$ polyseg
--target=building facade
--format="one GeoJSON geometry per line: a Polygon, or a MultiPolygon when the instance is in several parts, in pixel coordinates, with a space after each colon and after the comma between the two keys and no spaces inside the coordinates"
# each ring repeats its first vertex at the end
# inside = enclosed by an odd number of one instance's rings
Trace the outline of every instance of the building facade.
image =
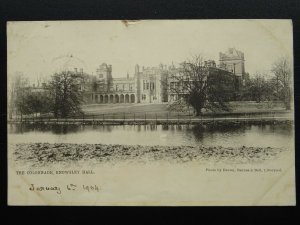
{"type": "Polygon", "coordinates": [[[126,77],[122,78],[113,78],[112,73],[112,66],[102,63],[96,71],[96,76],[95,76],[89,80],[92,80],[89,86],[91,88],[85,88],[85,102],[89,103],[100,104],[127,103],[159,103],[167,101],[167,95],[165,86],[167,85],[167,73],[166,66],[161,65],[158,67],[144,67],[140,68],[140,66],[136,64],[134,76],[127,75],[126,77]]]}
{"type": "MultiPolygon", "coordinates": [[[[105,104],[128,103],[157,103],[172,102],[178,100],[181,95],[171,90],[178,85],[173,76],[180,73],[179,69],[173,65],[168,67],[161,64],[156,67],[141,67],[136,64],[134,75],[130,76],[128,73],[126,77],[120,78],[113,78],[113,74],[112,65],[107,65],[106,63],[102,63],[96,70],[96,75],[93,76],[85,74],[81,89],[84,91],[84,99],[87,104],[105,104]]],[[[216,77],[212,74],[219,74],[229,79],[226,79],[231,91],[234,92],[243,82],[247,74],[245,72],[245,66],[244,53],[233,48],[229,48],[227,52],[219,54],[219,64],[218,67],[214,60],[208,60],[203,63],[208,75],[211,74],[211,77],[216,77]]],[[[217,77],[214,81],[222,80],[217,77]]]]}

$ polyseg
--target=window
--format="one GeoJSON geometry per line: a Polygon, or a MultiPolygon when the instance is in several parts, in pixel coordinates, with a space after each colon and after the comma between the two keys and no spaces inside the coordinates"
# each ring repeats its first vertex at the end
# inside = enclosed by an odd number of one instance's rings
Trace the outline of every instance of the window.
{"type": "Polygon", "coordinates": [[[147,81],[146,86],[147,91],[149,88],[149,83],[147,81]]]}
{"type": "Polygon", "coordinates": [[[132,91],[132,84],[130,84],[129,87],[130,91],[132,91]]]}
{"type": "Polygon", "coordinates": [[[150,85],[150,90],[154,90],[154,82],[151,82],[150,85]]]}
{"type": "Polygon", "coordinates": [[[178,83],[174,82],[171,82],[170,85],[171,89],[175,89],[176,88],[176,84],[178,83]]]}
{"type": "Polygon", "coordinates": [[[125,85],[123,83],[123,90],[125,90],[125,85]]]}
{"type": "Polygon", "coordinates": [[[118,86],[117,84],[115,88],[116,90],[117,92],[118,90],[118,86]]]}

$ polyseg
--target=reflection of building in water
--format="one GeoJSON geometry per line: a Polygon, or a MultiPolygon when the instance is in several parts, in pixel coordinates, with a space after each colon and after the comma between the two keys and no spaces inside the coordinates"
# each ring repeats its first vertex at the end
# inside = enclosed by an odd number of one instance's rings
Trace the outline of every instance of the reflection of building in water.
{"type": "MultiPolygon", "coordinates": [[[[81,82],[81,89],[84,93],[85,103],[92,104],[130,103],[156,103],[171,102],[180,98],[178,94],[170,91],[179,85],[172,77],[175,75],[180,73],[179,69],[174,67],[174,65],[168,67],[162,64],[157,67],[141,67],[138,65],[135,66],[135,73],[131,76],[127,73],[126,77],[118,78],[113,78],[113,74],[112,65],[107,65],[106,63],[102,63],[96,70],[96,75],[89,75],[83,72],[83,69],[79,69],[75,68],[75,72],[83,75],[81,82]]],[[[220,58],[219,57],[220,64],[217,66],[214,60],[209,60],[204,62],[204,66],[207,70],[208,75],[211,74],[219,74],[215,77],[214,82],[221,82],[222,78],[226,76],[229,90],[233,92],[235,91],[233,86],[237,89],[246,80],[248,75],[245,71],[245,66],[244,53],[233,48],[229,48],[227,52],[219,54],[220,58]]]]}

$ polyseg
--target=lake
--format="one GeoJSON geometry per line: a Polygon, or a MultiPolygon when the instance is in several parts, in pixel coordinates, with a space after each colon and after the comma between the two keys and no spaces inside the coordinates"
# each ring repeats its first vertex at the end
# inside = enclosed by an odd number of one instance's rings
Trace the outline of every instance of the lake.
{"type": "Polygon", "coordinates": [[[266,147],[287,147],[289,148],[294,146],[294,126],[290,124],[254,125],[240,124],[231,124],[226,126],[222,125],[211,125],[207,126],[201,125],[104,125],[48,125],[26,124],[8,124],[9,143],[16,143],[42,142],[57,143],[88,143],[140,145],[173,145],[171,146],[188,145],[192,146],[199,145],[233,147],[241,146],[266,147]]]}

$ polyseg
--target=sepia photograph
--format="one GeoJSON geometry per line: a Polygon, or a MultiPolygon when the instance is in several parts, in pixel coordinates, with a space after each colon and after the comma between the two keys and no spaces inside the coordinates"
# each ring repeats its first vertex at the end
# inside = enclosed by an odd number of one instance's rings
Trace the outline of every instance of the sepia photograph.
{"type": "Polygon", "coordinates": [[[8,205],[125,206],[291,206],[296,204],[295,177],[293,24],[292,20],[266,19],[226,19],[200,20],[124,20],[48,21],[7,21],[7,67],[8,205]]]}

